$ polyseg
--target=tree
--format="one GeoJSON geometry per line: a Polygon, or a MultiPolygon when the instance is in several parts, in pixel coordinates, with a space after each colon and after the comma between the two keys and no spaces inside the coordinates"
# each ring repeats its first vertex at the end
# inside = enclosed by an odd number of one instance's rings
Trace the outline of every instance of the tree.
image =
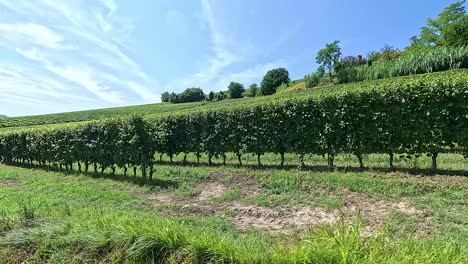
{"type": "Polygon", "coordinates": [[[220,101],[225,99],[226,97],[224,93],[225,92],[220,91],[220,92],[215,94],[214,99],[216,101],[220,101]]]}
{"type": "Polygon", "coordinates": [[[193,102],[197,102],[205,100],[206,97],[202,89],[198,88],[187,88],[186,90],[179,94],[171,93],[168,100],[170,103],[182,103],[193,102]]]}
{"type": "Polygon", "coordinates": [[[231,82],[228,87],[228,89],[229,97],[233,99],[240,98],[242,98],[242,95],[245,91],[244,87],[242,84],[235,82],[231,82]]]}
{"type": "Polygon", "coordinates": [[[468,17],[464,6],[465,0],[455,3],[444,9],[444,11],[440,13],[436,19],[428,19],[427,25],[421,28],[421,33],[419,37],[413,36],[411,39],[412,44],[409,48],[409,50],[417,50],[435,46],[459,46],[468,45],[468,17]]]}
{"type": "Polygon", "coordinates": [[[334,41],[328,45],[327,43],[325,48],[318,51],[316,58],[316,62],[328,68],[330,79],[332,76],[332,71],[334,70],[334,66],[339,62],[339,58],[341,54],[341,49],[338,45],[339,41],[334,41]]]}
{"type": "Polygon", "coordinates": [[[169,99],[168,99],[170,103],[177,103],[178,101],[178,95],[173,92],[171,92],[169,96],[169,99]]]}
{"type": "Polygon", "coordinates": [[[397,59],[402,55],[403,55],[403,52],[399,50],[399,49],[387,44],[385,44],[383,48],[379,49],[381,50],[377,52],[376,51],[372,51],[367,54],[368,62],[372,63],[375,62],[380,62],[391,61],[397,59]]]}
{"type": "Polygon", "coordinates": [[[170,96],[169,92],[164,92],[161,96],[161,101],[164,102],[169,102],[170,96]]]}
{"type": "Polygon", "coordinates": [[[276,68],[278,69],[273,69],[267,72],[263,79],[261,83],[260,94],[263,95],[271,95],[275,93],[278,87],[284,83],[289,83],[290,81],[289,75],[288,71],[284,68],[276,68]]]}
{"type": "Polygon", "coordinates": [[[185,91],[178,95],[180,104],[181,103],[192,102],[197,102],[205,100],[205,95],[202,89],[201,88],[197,88],[193,87],[195,88],[187,88],[185,91]]]}
{"type": "Polygon", "coordinates": [[[244,94],[246,98],[247,97],[255,97],[257,95],[258,91],[258,85],[254,83],[255,84],[251,84],[244,94]]]}
{"type": "Polygon", "coordinates": [[[212,90],[209,94],[207,99],[209,100],[207,101],[213,101],[215,96],[215,94],[212,90]]]}

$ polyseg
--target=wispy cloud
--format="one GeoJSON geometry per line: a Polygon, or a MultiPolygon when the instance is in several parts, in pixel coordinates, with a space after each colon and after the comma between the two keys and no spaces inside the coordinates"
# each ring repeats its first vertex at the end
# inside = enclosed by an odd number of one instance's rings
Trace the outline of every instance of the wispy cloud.
{"type": "Polygon", "coordinates": [[[49,48],[59,48],[60,44],[63,40],[63,37],[52,30],[44,26],[36,24],[31,23],[21,24],[12,24],[0,23],[0,35],[3,42],[8,41],[12,43],[25,42],[30,42],[30,43],[49,48]]]}
{"type": "MultiPolygon", "coordinates": [[[[198,86],[206,90],[225,90],[231,81],[241,82],[248,85],[262,77],[267,71],[273,68],[286,66],[286,62],[279,60],[271,62],[263,62],[259,63],[252,60],[254,52],[256,51],[252,50],[252,45],[244,40],[236,39],[234,32],[224,29],[216,16],[215,8],[214,4],[219,2],[208,0],[201,0],[202,13],[200,18],[208,30],[212,45],[211,49],[212,53],[207,62],[196,72],[182,77],[168,84],[166,89],[169,90],[198,86]],[[246,66],[247,64],[247,69],[238,71],[239,65],[246,66]]],[[[283,43],[282,42],[274,45],[269,49],[275,49],[283,43]]]]}
{"type": "MultiPolygon", "coordinates": [[[[18,72],[6,78],[0,79],[0,86],[10,88],[5,92],[13,96],[22,96],[23,100],[36,99],[41,86],[46,85],[43,81],[38,85],[26,86],[37,80],[38,74],[51,82],[66,87],[74,87],[68,91],[68,96],[51,93],[42,93],[41,99],[44,104],[61,104],[57,97],[62,99],[71,98],[75,99],[73,108],[81,104],[80,100],[86,100],[90,98],[96,102],[95,107],[105,107],[115,105],[131,104],[145,102],[156,102],[159,98],[159,92],[157,84],[128,53],[129,47],[126,42],[133,26],[129,20],[118,16],[119,7],[114,0],[102,0],[89,2],[69,1],[39,0],[35,1],[23,0],[12,1],[0,0],[0,9],[7,11],[15,18],[13,23],[11,19],[3,21],[0,14],[0,45],[4,51],[20,55],[24,60],[12,59],[8,64],[24,69],[20,76],[18,72]]],[[[37,113],[43,113],[40,108],[37,113]]],[[[0,112],[4,109],[0,105],[0,112]]]]}

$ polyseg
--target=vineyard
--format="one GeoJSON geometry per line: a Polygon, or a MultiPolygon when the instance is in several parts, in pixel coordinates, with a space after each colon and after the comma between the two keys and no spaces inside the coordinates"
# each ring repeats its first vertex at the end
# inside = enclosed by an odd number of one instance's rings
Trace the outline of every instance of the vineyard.
{"type": "Polygon", "coordinates": [[[0,263],[151,263],[155,262],[222,263],[466,263],[468,237],[464,231],[468,225],[466,210],[468,131],[468,69],[459,69],[442,72],[283,92],[276,95],[210,103],[160,104],[20,118],[0,130],[0,263]]]}
{"type": "Polygon", "coordinates": [[[90,165],[96,173],[98,168],[103,172],[110,168],[114,174],[116,167],[123,169],[126,176],[128,168],[133,168],[134,175],[139,168],[144,178],[148,174],[151,180],[153,175],[156,153],[168,155],[172,161],[173,155],[194,153],[199,159],[202,153],[207,154],[207,164],[211,165],[213,156],[224,157],[226,153],[234,153],[238,158],[239,165],[242,165],[242,155],[249,153],[257,155],[260,166],[263,153],[275,153],[281,156],[279,166],[284,166],[284,154],[295,153],[300,155],[300,165],[304,166],[304,156],[310,154],[327,155],[329,170],[334,169],[334,156],[341,153],[356,154],[360,168],[364,167],[361,155],[373,153],[385,153],[389,155],[389,165],[393,167],[394,154],[417,155],[428,155],[432,157],[432,169],[436,171],[438,153],[450,152],[468,153],[468,70],[454,70],[443,73],[404,77],[370,83],[341,86],[328,90],[288,97],[280,97],[276,100],[251,100],[244,104],[237,102],[223,108],[217,106],[183,111],[164,115],[140,117],[136,116],[117,118],[53,129],[27,130],[14,129],[0,134],[0,155],[4,161],[43,165],[71,170],[76,163],[79,170],[88,173],[90,165]]]}
{"type": "Polygon", "coordinates": [[[89,1],[0,1],[0,40],[4,60],[0,68],[0,264],[84,263],[135,264],[145,263],[178,264],[227,263],[284,264],[468,264],[468,27],[465,0],[455,1],[442,10],[443,3],[416,1],[354,4],[339,0],[320,4],[312,1],[253,3],[242,1],[131,1],[103,0],[89,1]],[[146,105],[130,105],[139,102],[154,102],[146,105]]]}

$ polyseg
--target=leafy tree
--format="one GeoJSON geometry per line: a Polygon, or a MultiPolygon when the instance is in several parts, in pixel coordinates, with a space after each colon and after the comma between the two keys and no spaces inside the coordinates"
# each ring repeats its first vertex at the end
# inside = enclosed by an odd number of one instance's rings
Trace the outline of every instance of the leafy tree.
{"type": "Polygon", "coordinates": [[[169,102],[172,103],[177,103],[178,101],[178,95],[173,92],[171,94],[170,92],[169,98],[169,102]]]}
{"type": "Polygon", "coordinates": [[[164,92],[161,96],[161,101],[164,102],[169,102],[170,96],[170,95],[168,92],[164,92]]]}
{"type": "Polygon", "coordinates": [[[288,83],[290,82],[289,73],[285,68],[279,68],[268,71],[264,77],[261,83],[260,94],[263,95],[271,95],[275,93],[278,87],[284,83],[288,83]]]}
{"type": "Polygon", "coordinates": [[[464,5],[466,0],[462,0],[450,5],[441,12],[436,19],[428,19],[427,25],[421,28],[421,33],[419,37],[413,36],[411,39],[412,44],[409,49],[411,51],[415,51],[429,47],[438,46],[459,46],[468,45],[468,17],[464,5]]]}
{"type": "Polygon", "coordinates": [[[182,103],[193,102],[197,102],[205,100],[205,95],[202,89],[198,88],[187,88],[185,91],[179,94],[171,93],[169,96],[169,102],[174,103],[182,103]]]}
{"type": "Polygon", "coordinates": [[[223,91],[219,91],[221,92],[215,94],[214,100],[216,101],[220,101],[226,99],[226,96],[224,92],[223,91]]]}
{"type": "Polygon", "coordinates": [[[316,58],[316,62],[328,68],[330,79],[332,76],[332,71],[334,70],[334,66],[339,62],[339,58],[341,54],[341,49],[338,45],[339,41],[334,41],[328,45],[327,43],[325,48],[318,51],[316,58]]]}
{"type": "Polygon", "coordinates": [[[393,46],[386,44],[385,44],[383,48],[378,52],[374,51],[369,52],[367,55],[368,60],[368,64],[372,65],[372,63],[377,62],[383,62],[392,61],[399,58],[403,53],[403,52],[398,49],[393,47],[393,46]]]}
{"type": "Polygon", "coordinates": [[[189,88],[180,94],[179,95],[179,102],[183,103],[188,102],[197,102],[202,101],[205,99],[205,95],[202,89],[200,88],[189,88]]]}
{"type": "Polygon", "coordinates": [[[245,97],[255,97],[257,95],[258,91],[258,85],[254,83],[255,84],[251,84],[244,94],[245,97]]]}
{"type": "Polygon", "coordinates": [[[213,101],[215,97],[215,94],[212,90],[209,94],[207,99],[209,100],[207,101],[213,101]]]}
{"type": "Polygon", "coordinates": [[[234,99],[238,98],[242,98],[242,95],[245,91],[244,87],[242,84],[235,82],[231,82],[228,87],[228,89],[229,97],[234,99]]]}

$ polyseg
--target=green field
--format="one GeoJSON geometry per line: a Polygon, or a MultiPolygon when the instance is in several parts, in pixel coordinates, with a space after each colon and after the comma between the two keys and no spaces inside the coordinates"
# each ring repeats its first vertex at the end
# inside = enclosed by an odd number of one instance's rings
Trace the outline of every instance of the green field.
{"type": "Polygon", "coordinates": [[[278,163],[278,155],[268,154],[264,158],[265,168],[254,168],[255,158],[245,161],[247,166],[237,169],[235,155],[228,155],[227,166],[221,166],[218,159],[213,166],[196,166],[194,157],[189,157],[187,165],[181,165],[181,154],[170,165],[166,157],[156,167],[155,179],[150,184],[140,185],[140,176],[126,179],[118,171],[115,177],[108,174],[87,176],[76,173],[51,172],[38,168],[22,168],[0,165],[0,263],[146,263],[150,262],[187,263],[221,262],[228,263],[465,263],[468,259],[468,216],[466,212],[468,184],[466,176],[456,176],[468,171],[468,161],[459,155],[445,154],[440,157],[444,166],[442,175],[423,176],[425,169],[430,168],[430,159],[422,156],[416,160],[400,160],[396,161],[397,171],[389,172],[385,166],[387,157],[383,155],[369,155],[364,158],[369,168],[361,172],[354,170],[355,156],[343,155],[337,156],[338,172],[328,173],[320,169],[327,161],[320,156],[307,157],[306,162],[317,165],[306,172],[295,168],[296,155],[287,155],[287,170],[279,170],[273,165],[278,163]]]}

